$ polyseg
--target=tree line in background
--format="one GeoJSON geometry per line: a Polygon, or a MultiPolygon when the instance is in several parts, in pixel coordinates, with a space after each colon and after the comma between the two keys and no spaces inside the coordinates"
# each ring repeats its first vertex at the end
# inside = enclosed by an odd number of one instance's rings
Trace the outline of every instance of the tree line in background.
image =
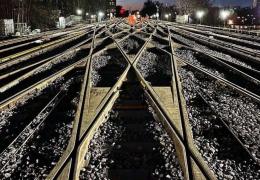
{"type": "Polygon", "coordinates": [[[104,9],[105,9],[106,0],[22,0],[25,1],[29,1],[30,7],[30,18],[28,23],[34,28],[46,29],[55,27],[55,22],[59,20],[57,19],[61,16],[67,17],[70,15],[75,14],[77,9],[79,9],[79,8],[83,10],[84,15],[87,13],[92,14],[104,9]]]}
{"type": "MultiPolygon", "coordinates": [[[[145,15],[151,16],[157,13],[157,7],[159,11],[160,18],[163,18],[163,14],[167,13],[170,14],[171,14],[171,18],[174,19],[178,13],[178,15],[183,15],[187,14],[191,17],[195,16],[196,10],[202,10],[209,12],[208,10],[212,8],[212,0],[175,0],[175,4],[170,6],[166,6],[158,1],[147,0],[144,4],[143,7],[140,12],[142,16],[147,16],[145,15]]],[[[209,18],[208,22],[212,21],[209,18]]]]}
{"type": "MultiPolygon", "coordinates": [[[[83,16],[87,13],[91,14],[95,14],[102,9],[104,12],[107,0],[20,0],[27,6],[29,13],[29,17],[26,22],[31,25],[33,29],[34,28],[46,29],[50,28],[55,27],[55,23],[58,19],[59,16],[64,16],[66,17],[72,14],[75,14],[77,8],[83,9],[83,16]]],[[[177,10],[179,14],[193,14],[194,9],[203,8],[207,9],[210,5],[210,0],[176,0],[175,10],[177,10]]],[[[150,16],[156,13],[158,8],[161,12],[164,10],[171,7],[166,7],[158,1],[147,0],[144,4],[141,13],[142,17],[147,15],[150,16]]],[[[127,16],[129,13],[129,11],[125,11],[123,16],[127,16]]],[[[120,9],[117,8],[117,15],[120,16],[120,9]]]]}
{"type": "MultiPolygon", "coordinates": [[[[0,6],[3,15],[2,18],[13,18],[17,23],[22,21],[27,23],[33,28],[39,28],[44,30],[55,27],[55,22],[59,20],[57,19],[61,16],[67,17],[72,14],[75,14],[77,9],[79,8],[83,10],[83,16],[86,17],[86,13],[91,14],[97,14],[97,12],[101,10],[104,11],[108,0],[18,0],[1,0],[0,6]]],[[[141,16],[150,16],[156,14],[158,9],[161,18],[163,19],[164,14],[167,13],[171,14],[171,19],[168,20],[174,20],[177,14],[181,15],[188,14],[194,21],[192,22],[198,22],[196,15],[196,11],[203,10],[206,14],[203,18],[203,23],[210,25],[216,25],[220,24],[221,20],[219,18],[219,8],[212,6],[212,0],[175,0],[175,4],[170,6],[163,4],[159,1],[148,0],[144,2],[143,7],[140,12],[141,16]]],[[[250,22],[253,22],[252,10],[249,8],[239,8],[241,9],[236,9],[233,15],[241,15],[241,17],[250,15],[250,17],[245,18],[245,24],[250,24],[250,22]]],[[[124,10],[122,6],[117,6],[116,11],[116,15],[123,17],[128,16],[130,12],[128,10],[124,10]]]]}
{"type": "Polygon", "coordinates": [[[178,12],[180,15],[189,14],[193,14],[195,10],[202,9],[208,9],[212,4],[212,0],[177,0],[175,1],[176,3],[176,7],[178,11],[178,12]]]}
{"type": "MultiPolygon", "coordinates": [[[[175,20],[177,14],[180,15],[189,15],[190,19],[193,23],[200,23],[200,20],[196,16],[197,11],[203,11],[205,14],[202,20],[203,24],[212,25],[222,25],[223,21],[220,17],[220,12],[221,8],[213,6],[213,0],[175,0],[175,4],[170,6],[166,6],[157,1],[147,0],[144,5],[141,11],[141,15],[146,16],[144,15],[149,15],[149,16],[153,15],[157,13],[157,6],[159,10],[160,19],[165,19],[164,16],[166,14],[171,14],[169,20],[175,20]]],[[[231,19],[233,23],[237,24],[246,25],[252,25],[256,22],[258,17],[257,12],[260,13],[258,8],[253,9],[250,7],[243,7],[231,8],[226,7],[231,10],[230,11],[229,19],[231,19]]],[[[259,19],[258,22],[259,24],[259,19]]]]}

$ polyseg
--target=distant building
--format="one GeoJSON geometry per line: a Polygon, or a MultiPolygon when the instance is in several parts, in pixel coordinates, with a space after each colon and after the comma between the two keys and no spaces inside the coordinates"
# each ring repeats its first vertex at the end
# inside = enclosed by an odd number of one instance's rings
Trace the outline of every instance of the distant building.
{"type": "Polygon", "coordinates": [[[260,4],[260,0],[253,0],[253,8],[256,8],[258,6],[259,8],[260,4]]]}
{"type": "Polygon", "coordinates": [[[116,14],[116,0],[106,0],[106,13],[109,18],[110,14],[113,14],[114,17],[116,14]]]}
{"type": "Polygon", "coordinates": [[[256,20],[256,22],[259,26],[260,22],[260,0],[253,0],[253,7],[256,20]]]}

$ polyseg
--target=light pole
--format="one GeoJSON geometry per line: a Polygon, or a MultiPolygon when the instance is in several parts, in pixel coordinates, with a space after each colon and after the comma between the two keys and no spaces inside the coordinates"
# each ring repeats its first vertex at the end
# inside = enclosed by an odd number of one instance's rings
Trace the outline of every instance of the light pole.
{"type": "Polygon", "coordinates": [[[165,14],[165,18],[167,19],[168,22],[169,15],[167,14],[165,14]]]}
{"type": "Polygon", "coordinates": [[[100,11],[98,14],[98,22],[102,22],[101,21],[104,15],[104,13],[100,11]]]}
{"type": "Polygon", "coordinates": [[[157,20],[159,20],[159,13],[157,11],[156,16],[157,20]]]}
{"type": "Polygon", "coordinates": [[[81,9],[77,9],[76,12],[77,15],[81,16],[83,11],[81,9]]]}
{"type": "Polygon", "coordinates": [[[220,10],[220,17],[224,22],[224,29],[226,24],[226,20],[230,15],[230,11],[226,10],[222,10],[221,12],[220,10]]]}
{"type": "Polygon", "coordinates": [[[200,20],[200,24],[201,24],[203,16],[204,16],[205,12],[203,11],[197,11],[196,15],[199,20],[200,20]]]}
{"type": "Polygon", "coordinates": [[[157,11],[156,15],[157,19],[158,21],[159,19],[159,7],[160,6],[156,5],[157,11]]]}
{"type": "Polygon", "coordinates": [[[253,17],[252,20],[252,25],[254,25],[254,20],[257,18],[253,17]]]}

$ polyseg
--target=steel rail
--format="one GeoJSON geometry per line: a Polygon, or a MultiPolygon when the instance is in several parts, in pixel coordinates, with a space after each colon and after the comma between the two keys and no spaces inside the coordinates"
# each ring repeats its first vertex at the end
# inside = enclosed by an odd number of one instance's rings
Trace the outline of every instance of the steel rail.
{"type": "MultiPolygon", "coordinates": [[[[32,76],[34,76],[34,73],[40,70],[49,65],[51,65],[55,63],[55,61],[59,61],[59,58],[66,56],[66,54],[75,53],[75,56],[77,52],[82,51],[82,43],[79,44],[75,46],[76,47],[71,48],[60,54],[59,55],[52,58],[50,60],[43,64],[29,72],[23,75],[12,81],[1,87],[0,88],[0,93],[4,92],[20,83],[22,83],[22,81],[32,76]]],[[[88,39],[83,42],[85,42],[91,40],[91,38],[88,39]]]]}
{"type": "Polygon", "coordinates": [[[65,96],[65,92],[66,91],[62,90],[60,92],[56,94],[54,98],[48,103],[36,117],[27,125],[11,143],[5,149],[1,154],[0,152],[0,159],[5,161],[5,163],[0,164],[0,172],[3,172],[4,169],[8,164],[11,161],[12,157],[15,157],[17,153],[21,150],[21,148],[25,146],[29,141],[41,128],[40,128],[48,117],[53,111],[60,102],[65,96]],[[45,117],[39,120],[37,117],[39,117],[44,116],[45,117]]]}
{"type": "MultiPolygon", "coordinates": [[[[198,67],[195,65],[188,62],[180,57],[178,57],[172,50],[172,54],[174,58],[178,61],[180,61],[192,68],[196,71],[198,71],[217,81],[221,82],[231,88],[235,90],[241,94],[246,96],[250,98],[254,101],[258,103],[260,103],[260,97],[256,95],[252,94],[243,88],[232,83],[233,82],[228,81],[223,78],[217,76],[207,71],[202,68],[198,67]]],[[[244,144],[240,138],[235,134],[233,130],[230,129],[230,128],[225,121],[221,118],[220,119],[221,122],[224,126],[232,135],[245,151],[250,158],[252,158],[257,165],[260,166],[260,164],[257,160],[252,154],[248,148],[244,146],[244,144]]],[[[201,94],[203,94],[202,91],[201,91],[196,88],[195,88],[203,100],[211,109],[215,114],[218,114],[210,105],[209,101],[206,99],[210,99],[210,97],[208,94],[206,97],[201,94]]]]}
{"type": "Polygon", "coordinates": [[[224,41],[226,40],[232,42],[230,43],[234,43],[238,45],[242,45],[246,47],[250,47],[255,49],[253,50],[252,48],[252,52],[259,50],[260,46],[260,44],[259,43],[246,40],[245,40],[238,38],[231,37],[223,35],[219,35],[219,34],[213,32],[203,31],[197,29],[193,27],[180,25],[179,26],[175,26],[177,27],[191,32],[207,36],[212,36],[216,39],[218,39],[224,41]]]}
{"type": "MultiPolygon", "coordinates": [[[[224,62],[210,55],[193,48],[183,46],[184,48],[185,49],[190,50],[194,52],[198,52],[206,56],[210,62],[211,61],[214,64],[218,65],[213,67],[216,69],[220,69],[218,68],[222,67],[227,71],[223,72],[226,75],[230,74],[238,76],[248,82],[252,83],[257,86],[259,86],[260,85],[260,81],[257,79],[251,76],[224,62]],[[220,67],[217,67],[218,66],[220,67]]],[[[251,92],[251,94],[257,97],[259,97],[260,96],[260,92],[259,90],[259,95],[257,92],[253,92],[250,88],[251,87],[243,87],[236,82],[232,82],[232,80],[225,80],[227,81],[237,85],[238,86],[242,88],[240,89],[244,89],[250,92],[251,92]]],[[[192,63],[187,60],[182,60],[189,64],[193,64],[192,65],[209,72],[209,73],[213,74],[213,73],[207,70],[207,67],[203,68],[200,67],[193,63],[192,63]]],[[[178,56],[174,51],[173,54],[174,55],[182,59],[182,58],[178,56]]],[[[220,77],[221,78],[225,79],[226,78],[220,77]]],[[[203,62],[200,63],[203,64],[203,62]]],[[[215,76],[217,76],[216,74],[215,76]]]]}
{"type": "Polygon", "coordinates": [[[38,67],[49,62],[55,58],[60,57],[58,56],[62,56],[62,54],[68,52],[72,50],[80,47],[81,46],[85,46],[83,45],[92,39],[93,38],[88,38],[88,39],[76,44],[76,45],[73,46],[61,53],[57,54],[53,56],[42,60],[23,67],[21,67],[18,69],[0,76],[0,82],[5,79],[11,76],[15,76],[13,75],[26,71],[27,69],[31,71],[27,71],[27,73],[23,74],[22,77],[26,74],[33,71],[35,69],[30,69],[33,68],[38,67]]]}
{"type": "MultiPolygon", "coordinates": [[[[62,41],[56,44],[50,45],[50,46],[43,49],[41,49],[37,51],[21,57],[19,58],[14,59],[14,60],[3,63],[0,63],[0,70],[4,69],[16,64],[24,62],[39,55],[43,55],[41,54],[46,53],[55,49],[58,47],[65,45],[67,43],[73,42],[74,41],[85,36],[86,35],[88,34],[81,34],[83,35],[76,36],[72,38],[67,40],[68,41],[62,41]]],[[[92,32],[91,30],[90,33],[92,32]]]]}
{"type": "MultiPolygon", "coordinates": [[[[13,39],[4,41],[0,41],[0,49],[4,47],[10,46],[13,45],[22,43],[28,41],[32,41],[45,36],[51,35],[55,33],[65,32],[69,33],[71,31],[76,30],[78,29],[77,25],[76,27],[68,28],[60,30],[56,30],[52,31],[43,32],[39,34],[27,36],[13,39]]],[[[91,28],[92,24],[91,26],[84,26],[79,29],[86,28],[91,28]]]]}
{"type": "Polygon", "coordinates": [[[253,51],[253,52],[241,47],[237,46],[236,45],[213,39],[199,35],[197,35],[191,32],[185,30],[181,30],[174,27],[170,30],[173,31],[185,37],[201,43],[212,48],[216,48],[220,49],[225,52],[228,52],[235,55],[240,56],[241,56],[246,59],[259,63],[260,61],[260,53],[257,51],[253,51]]]}

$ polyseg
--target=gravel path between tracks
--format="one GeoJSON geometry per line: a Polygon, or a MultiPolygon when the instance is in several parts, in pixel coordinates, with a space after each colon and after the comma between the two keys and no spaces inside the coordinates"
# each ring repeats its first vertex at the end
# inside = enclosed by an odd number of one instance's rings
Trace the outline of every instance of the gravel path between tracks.
{"type": "Polygon", "coordinates": [[[154,38],[150,41],[151,43],[152,44],[156,47],[162,49],[163,49],[169,45],[166,43],[159,42],[161,41],[156,39],[156,38],[154,38]]]}
{"type": "Polygon", "coordinates": [[[202,63],[195,57],[194,56],[195,51],[194,53],[192,50],[182,50],[179,49],[175,50],[176,55],[181,58],[185,60],[189,60],[188,61],[196,66],[197,66],[211,72],[212,73],[219,77],[225,78],[225,74],[220,72],[215,69],[217,68],[213,68],[206,66],[202,63]]]}
{"type": "Polygon", "coordinates": [[[150,35],[148,34],[146,34],[142,32],[137,32],[139,33],[135,33],[135,37],[136,36],[141,39],[144,39],[144,41],[147,37],[148,39],[150,35]]]}
{"type": "Polygon", "coordinates": [[[116,40],[120,40],[124,38],[124,37],[128,35],[128,33],[127,32],[123,32],[121,33],[120,33],[114,36],[114,37],[116,40]]]}
{"type": "Polygon", "coordinates": [[[117,25],[119,26],[119,27],[123,29],[130,29],[132,27],[127,24],[123,22],[117,25]]]}
{"type": "Polygon", "coordinates": [[[216,51],[210,49],[205,46],[199,44],[194,41],[188,39],[181,36],[177,34],[173,34],[172,32],[172,37],[177,40],[186,45],[194,48],[205,53],[211,54],[211,55],[230,62],[246,67],[251,69],[255,69],[252,66],[235,58],[234,58],[229,55],[216,51]]]}
{"type": "Polygon", "coordinates": [[[239,86],[244,89],[256,94],[257,96],[260,92],[259,89],[259,85],[257,81],[256,81],[251,78],[246,78],[241,74],[230,68],[225,68],[225,66],[218,63],[213,59],[210,60],[210,57],[208,57],[202,53],[187,49],[177,49],[176,51],[175,49],[176,55],[190,63],[194,65],[195,67],[200,68],[206,71],[211,73],[216,76],[224,79],[239,86]]]}
{"type": "Polygon", "coordinates": [[[141,31],[143,31],[147,33],[152,33],[154,30],[154,28],[150,27],[146,27],[141,31]]]}
{"type": "MultiPolygon", "coordinates": [[[[48,117],[46,121],[37,134],[31,137],[30,141],[26,144],[14,155],[10,158],[8,163],[0,174],[0,177],[8,179],[6,178],[18,179],[22,177],[28,179],[45,179],[51,170],[59,160],[67,146],[70,138],[73,126],[73,119],[75,115],[76,111],[77,104],[79,100],[79,93],[74,92],[70,92],[71,85],[76,82],[76,79],[72,78],[67,81],[63,83],[61,88],[69,93],[74,93],[74,95],[67,95],[65,98],[65,102],[60,103],[56,108],[58,108],[57,113],[50,115],[51,119],[48,117]]],[[[79,89],[79,85],[73,88],[79,89]]],[[[1,163],[6,163],[4,159],[1,163]]],[[[33,129],[29,130],[33,132],[33,129]]],[[[79,83],[78,79],[77,83],[79,83]]]]}
{"type": "MultiPolygon", "coordinates": [[[[21,107],[29,101],[29,100],[34,98],[42,94],[43,91],[32,91],[31,93],[25,96],[15,103],[18,105],[14,106],[13,106],[4,110],[1,110],[0,115],[0,134],[3,129],[9,122],[9,118],[13,116],[14,114],[18,112],[20,107],[21,107]]],[[[62,76],[61,78],[57,78],[54,82],[47,87],[47,88],[51,86],[54,87],[60,87],[62,84],[64,80],[64,79],[62,76]]]]}
{"type": "Polygon", "coordinates": [[[129,37],[119,43],[120,45],[127,54],[136,54],[139,50],[140,49],[142,44],[143,44],[141,40],[137,41],[139,40],[137,38],[133,36],[129,36],[129,37]]]}
{"type": "Polygon", "coordinates": [[[116,79],[118,79],[121,74],[120,72],[123,72],[127,65],[127,63],[124,59],[124,57],[119,53],[121,52],[113,52],[115,53],[107,54],[105,53],[98,56],[95,56],[92,60],[92,77],[91,75],[92,84],[93,86],[97,86],[98,84],[102,79],[103,78],[105,79],[106,77],[102,77],[102,76],[99,72],[99,70],[109,65],[118,66],[120,70],[116,71],[118,72],[112,72],[117,76],[116,79]]]}
{"type": "MultiPolygon", "coordinates": [[[[242,135],[242,138],[246,137],[245,142],[246,144],[250,143],[250,144],[259,142],[259,117],[260,115],[258,105],[250,101],[248,98],[241,96],[230,89],[219,85],[210,79],[207,79],[204,74],[192,71],[186,68],[180,68],[179,73],[182,82],[183,92],[185,97],[189,115],[189,120],[192,128],[194,140],[196,145],[204,158],[208,163],[220,180],[221,179],[241,179],[245,180],[250,179],[260,179],[260,167],[246,157],[246,160],[240,150],[242,148],[230,138],[230,134],[225,133],[225,129],[222,123],[220,123],[219,117],[224,119],[234,131],[238,135],[242,135]],[[211,103],[212,108],[216,110],[216,115],[208,105],[204,105],[200,100],[199,93],[195,90],[199,87],[212,96],[213,96],[216,101],[211,103]]],[[[259,147],[250,145],[251,152],[256,151],[259,147]]]]}
{"type": "Polygon", "coordinates": [[[112,27],[110,30],[111,33],[115,34],[120,32],[121,30],[117,27],[112,27]]]}
{"type": "Polygon", "coordinates": [[[144,78],[146,78],[152,74],[156,73],[157,71],[156,66],[158,63],[158,56],[156,54],[149,52],[145,51],[141,57],[137,64],[137,68],[141,71],[141,75],[142,74],[144,78]]]}
{"type": "MultiPolygon", "coordinates": [[[[90,160],[89,165],[81,170],[80,179],[110,179],[108,174],[111,166],[113,166],[116,160],[111,159],[109,156],[110,151],[113,151],[113,149],[121,149],[120,141],[125,141],[121,139],[123,135],[126,131],[124,122],[119,118],[117,112],[113,111],[110,114],[110,119],[100,127],[96,133],[90,143],[89,147],[89,151],[86,155],[85,159],[90,160]]],[[[159,162],[156,167],[152,171],[151,178],[160,179],[183,179],[183,174],[179,164],[176,156],[176,152],[173,144],[169,137],[165,131],[161,124],[154,120],[147,120],[145,123],[145,129],[142,129],[150,134],[155,142],[159,145],[153,149],[153,153],[162,156],[165,163],[159,162]]],[[[140,160],[135,160],[135,162],[124,160],[122,160],[122,164],[115,166],[119,166],[123,169],[127,167],[127,169],[135,169],[135,168],[140,160]]],[[[131,157],[130,153],[128,157],[131,157]]],[[[152,114],[152,110],[150,109],[150,110],[152,114]]]]}
{"type": "MultiPolygon", "coordinates": [[[[223,44],[224,42],[224,44],[229,46],[232,47],[232,46],[236,47],[250,51],[255,51],[253,52],[260,53],[258,52],[260,51],[255,48],[251,48],[247,47],[244,45],[240,45],[240,43],[238,42],[234,43],[230,42],[229,43],[227,39],[225,40],[221,40],[216,37],[215,39],[219,44],[223,44]]],[[[203,34],[198,34],[195,32],[190,32],[189,30],[185,29],[185,31],[189,32],[197,36],[198,37],[206,38],[210,38],[209,35],[213,37],[216,35],[213,33],[207,35],[203,34]]],[[[252,41],[243,40],[243,41],[248,43],[252,43],[252,41]]],[[[260,44],[255,42],[255,43],[253,44],[258,45],[260,44]]],[[[237,38],[236,38],[232,38],[234,39],[241,40],[237,38]]],[[[225,36],[225,37],[230,38],[229,36],[225,36]]],[[[224,37],[223,35],[222,37],[224,37]]]]}
{"type": "Polygon", "coordinates": [[[252,34],[243,34],[239,31],[234,32],[236,31],[230,32],[229,30],[213,29],[206,27],[198,27],[190,26],[193,28],[204,31],[208,31],[209,33],[211,32],[225,36],[227,36],[231,37],[236,38],[240,37],[241,38],[245,41],[251,42],[255,43],[257,42],[254,42],[254,38],[258,38],[259,37],[252,34]],[[251,41],[249,40],[244,39],[244,37],[251,38],[251,41]]]}
{"type": "Polygon", "coordinates": [[[107,176],[108,176],[107,171],[109,167],[109,165],[114,163],[113,159],[108,159],[109,148],[115,148],[115,142],[117,142],[120,138],[124,130],[123,124],[117,121],[117,116],[114,112],[110,112],[110,119],[100,127],[96,133],[91,141],[89,146],[89,150],[85,157],[86,160],[90,161],[87,167],[85,167],[81,170],[80,179],[108,179],[107,176]]]}
{"type": "Polygon", "coordinates": [[[49,70],[54,66],[61,63],[68,61],[70,61],[76,56],[77,52],[76,50],[72,50],[72,51],[65,53],[62,55],[55,58],[51,60],[51,63],[46,63],[48,64],[44,65],[32,74],[35,75],[36,75],[45,71],[49,70]]]}
{"type": "Polygon", "coordinates": [[[171,78],[172,74],[171,70],[170,57],[166,55],[158,55],[151,51],[145,51],[140,58],[137,64],[137,68],[145,79],[153,85],[159,84],[162,83],[162,84],[169,83],[169,82],[171,78]]]}
{"type": "Polygon", "coordinates": [[[214,107],[217,112],[222,112],[221,116],[229,125],[233,130],[238,137],[242,138],[244,145],[250,150],[252,154],[258,161],[260,164],[260,105],[250,98],[240,94],[233,89],[217,84],[213,84],[210,80],[204,83],[204,88],[209,94],[213,99],[213,101],[210,101],[211,106],[214,107]]]}
{"type": "MultiPolygon", "coordinates": [[[[156,175],[160,177],[157,179],[184,179],[182,171],[176,155],[176,150],[169,136],[165,130],[162,124],[155,120],[149,124],[147,124],[148,128],[147,126],[148,131],[152,133],[156,141],[157,141],[162,145],[159,149],[160,153],[162,154],[164,158],[166,163],[164,166],[158,167],[158,169],[155,169],[155,176],[156,175]],[[170,171],[170,175],[168,174],[167,174],[163,176],[160,174],[160,171],[165,171],[165,169],[169,171],[170,171]],[[160,170],[158,171],[156,173],[156,170],[160,170]]],[[[153,116],[153,117],[157,117],[157,116],[153,108],[150,105],[149,110],[151,114],[152,112],[153,116]]]]}
{"type": "Polygon", "coordinates": [[[157,26],[157,30],[155,34],[159,37],[163,39],[169,38],[168,37],[167,32],[166,34],[162,28],[158,28],[157,26]]]}

